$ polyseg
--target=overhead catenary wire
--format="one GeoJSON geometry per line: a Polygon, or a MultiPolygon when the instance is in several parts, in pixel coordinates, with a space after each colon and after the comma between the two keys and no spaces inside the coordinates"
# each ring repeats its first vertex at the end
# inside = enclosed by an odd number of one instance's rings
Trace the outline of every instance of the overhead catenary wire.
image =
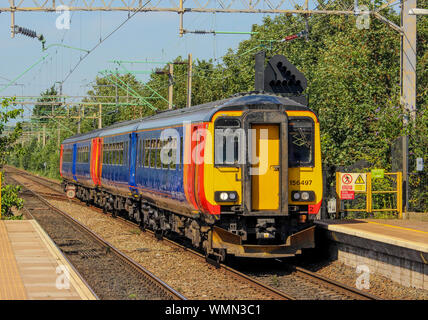
{"type": "Polygon", "coordinates": [[[61,82],[62,84],[67,81],[67,80],[76,69],[77,69],[81,62],[95,50],[106,40],[118,30],[131,19],[144,8],[147,4],[151,2],[151,0],[148,0],[134,12],[130,15],[112,31],[103,39],[99,42],[82,57],[80,59],[65,77],[61,82]]]}

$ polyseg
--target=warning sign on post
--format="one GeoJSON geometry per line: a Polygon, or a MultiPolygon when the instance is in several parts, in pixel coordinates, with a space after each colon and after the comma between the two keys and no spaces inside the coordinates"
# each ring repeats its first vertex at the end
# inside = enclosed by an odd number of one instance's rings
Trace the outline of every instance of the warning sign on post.
{"type": "Polygon", "coordinates": [[[353,200],[355,196],[354,193],[357,192],[366,192],[367,186],[366,188],[367,180],[367,173],[340,173],[340,179],[338,180],[340,193],[340,198],[346,200],[353,200]]]}
{"type": "Polygon", "coordinates": [[[340,198],[343,200],[354,200],[355,194],[355,192],[353,191],[342,190],[340,194],[340,198]]]}

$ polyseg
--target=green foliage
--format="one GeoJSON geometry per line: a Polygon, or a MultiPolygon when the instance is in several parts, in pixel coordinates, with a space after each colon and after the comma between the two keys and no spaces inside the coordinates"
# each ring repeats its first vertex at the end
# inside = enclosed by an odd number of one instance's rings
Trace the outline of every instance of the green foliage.
{"type": "Polygon", "coordinates": [[[0,116],[0,164],[4,164],[6,159],[13,150],[14,144],[22,133],[22,127],[21,123],[16,123],[14,128],[12,131],[5,133],[6,125],[9,121],[13,120],[20,116],[23,110],[19,108],[14,108],[14,99],[2,99],[1,103],[0,116]]]}
{"type": "MultiPolygon", "coordinates": [[[[306,21],[300,15],[280,15],[273,17],[267,16],[261,25],[253,25],[252,30],[258,32],[239,44],[235,51],[229,50],[220,61],[195,60],[193,64],[192,105],[199,104],[228,97],[232,94],[254,90],[254,54],[261,49],[267,50],[267,59],[276,54],[282,54],[307,76],[309,105],[318,115],[321,127],[322,157],[325,164],[336,166],[346,166],[364,159],[377,168],[391,169],[390,144],[399,136],[409,133],[411,163],[417,157],[422,157],[427,164],[428,144],[428,16],[417,17],[417,115],[415,121],[410,121],[407,127],[403,126],[404,113],[401,105],[399,88],[400,40],[398,33],[372,16],[369,29],[357,29],[355,16],[337,15],[313,15],[307,18],[310,30],[308,42],[302,39],[286,42],[278,42],[284,37],[304,30],[306,21]]],[[[106,77],[96,77],[93,88],[88,91],[85,102],[108,102],[114,105],[103,106],[103,127],[121,121],[139,118],[155,113],[142,103],[129,106],[115,106],[116,96],[125,96],[116,100],[121,103],[136,100],[123,88],[117,87],[106,77]]],[[[16,165],[54,177],[58,177],[59,149],[55,137],[57,123],[49,119],[46,123],[50,138],[43,149],[35,138],[25,146],[17,148],[11,160],[16,165]]],[[[116,75],[131,90],[148,101],[160,111],[167,109],[168,85],[168,74],[152,73],[144,84],[131,74],[116,75]]],[[[176,109],[186,107],[187,60],[179,56],[174,59],[174,83],[173,102],[176,109]]],[[[412,194],[420,210],[428,210],[426,200],[428,195],[425,184],[428,166],[422,174],[423,179],[411,179],[412,194]]],[[[77,119],[61,120],[61,140],[76,132],[77,119]]],[[[80,132],[87,132],[97,127],[97,119],[82,119],[80,132]]],[[[391,9],[383,9],[381,15],[399,25],[400,18],[397,12],[391,9]]],[[[329,1],[322,6],[328,9],[343,8],[343,1],[329,1]]],[[[42,94],[41,101],[51,101],[46,96],[57,92],[52,88],[42,94]]],[[[417,7],[424,8],[428,6],[428,0],[420,0],[417,7]]],[[[35,114],[49,111],[47,105],[35,110],[35,114]]],[[[360,1],[360,5],[365,4],[373,6],[369,1],[360,1]]],[[[377,5],[386,1],[375,1],[377,5]]],[[[78,111],[76,106],[71,112],[78,111]]],[[[353,1],[347,1],[352,7],[353,1]]],[[[168,65],[162,70],[167,71],[168,65]]]]}
{"type": "Polygon", "coordinates": [[[1,209],[2,217],[7,217],[12,216],[12,212],[11,211],[12,207],[14,207],[19,210],[23,208],[24,200],[18,196],[18,194],[21,189],[19,186],[7,185],[5,185],[5,186],[1,188],[1,209]]]}

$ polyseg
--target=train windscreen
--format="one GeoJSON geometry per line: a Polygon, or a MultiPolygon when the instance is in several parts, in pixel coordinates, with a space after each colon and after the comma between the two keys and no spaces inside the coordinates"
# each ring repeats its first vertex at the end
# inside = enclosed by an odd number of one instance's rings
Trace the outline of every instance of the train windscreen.
{"type": "Polygon", "coordinates": [[[288,134],[289,158],[289,167],[309,167],[313,166],[314,142],[314,122],[310,119],[290,119],[288,128],[289,130],[288,134]]]}

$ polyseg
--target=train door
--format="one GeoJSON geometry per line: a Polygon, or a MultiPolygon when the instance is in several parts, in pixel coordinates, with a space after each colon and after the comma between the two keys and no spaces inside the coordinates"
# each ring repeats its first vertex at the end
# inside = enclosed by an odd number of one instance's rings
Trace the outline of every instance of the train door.
{"type": "Polygon", "coordinates": [[[279,195],[280,176],[279,153],[280,155],[279,124],[253,124],[252,129],[253,141],[251,169],[253,174],[251,175],[252,195],[252,209],[257,211],[264,210],[271,210],[275,211],[279,209],[280,193],[279,195]]]}
{"type": "Polygon", "coordinates": [[[72,167],[72,172],[73,178],[76,182],[77,181],[76,174],[76,170],[77,154],[77,144],[73,144],[73,150],[72,167]]]}
{"type": "Polygon", "coordinates": [[[243,175],[243,208],[245,214],[259,214],[288,215],[288,133],[287,128],[288,120],[284,109],[280,106],[273,106],[272,110],[248,110],[243,117],[243,128],[247,135],[247,151],[246,161],[243,165],[243,170],[246,174],[243,175]]]}
{"type": "Polygon", "coordinates": [[[136,188],[136,176],[137,156],[137,147],[138,137],[136,133],[133,133],[129,136],[131,136],[130,146],[128,155],[129,163],[129,184],[130,188],[132,187],[136,188]]]}

